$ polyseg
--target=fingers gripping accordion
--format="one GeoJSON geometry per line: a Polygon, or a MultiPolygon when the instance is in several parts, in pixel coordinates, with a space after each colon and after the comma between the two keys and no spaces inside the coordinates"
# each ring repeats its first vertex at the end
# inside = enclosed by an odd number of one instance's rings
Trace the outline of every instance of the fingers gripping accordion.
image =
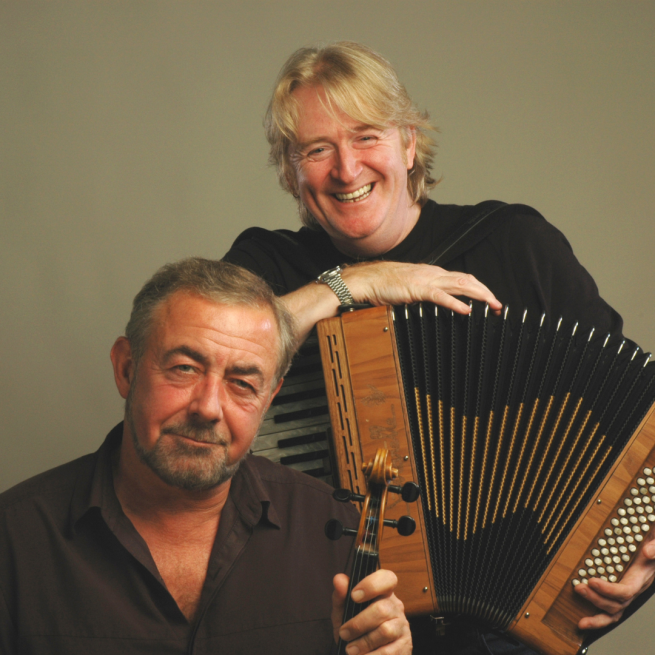
{"type": "Polygon", "coordinates": [[[394,570],[399,578],[398,594],[410,614],[466,615],[510,633],[545,654],[577,653],[585,636],[575,627],[580,617],[597,613],[572,591],[593,575],[619,581],[655,520],[655,368],[635,345],[559,322],[549,326],[542,317],[496,317],[477,305],[468,318],[425,304],[399,308],[381,307],[351,313],[321,322],[318,327],[339,483],[359,494],[365,488],[360,466],[381,446],[388,448],[401,480],[419,482],[423,503],[411,505],[396,497],[386,513],[390,519],[412,514],[419,527],[410,538],[387,532],[379,549],[381,566],[394,570]]]}

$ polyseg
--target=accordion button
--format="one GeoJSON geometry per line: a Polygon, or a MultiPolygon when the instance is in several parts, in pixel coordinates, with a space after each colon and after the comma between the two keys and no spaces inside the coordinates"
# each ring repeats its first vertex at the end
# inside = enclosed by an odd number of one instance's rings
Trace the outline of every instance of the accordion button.
{"type": "Polygon", "coordinates": [[[627,535],[625,541],[628,543],[632,543],[634,542],[634,538],[630,535],[627,535]]]}
{"type": "Polygon", "coordinates": [[[627,518],[623,517],[620,520],[621,525],[627,525],[628,523],[629,522],[627,518]]]}
{"type": "Polygon", "coordinates": [[[646,483],[649,485],[655,485],[655,478],[649,476],[648,478],[647,476],[646,483]]]}
{"type": "Polygon", "coordinates": [[[615,556],[613,556],[612,559],[615,564],[620,564],[621,560],[619,556],[617,555],[615,556]]]}
{"type": "MultiPolygon", "coordinates": [[[[632,530],[632,528],[628,526],[625,526],[623,529],[623,533],[627,534],[631,534],[632,530]]],[[[620,534],[620,530],[616,533],[619,534],[620,534]]]]}
{"type": "Polygon", "coordinates": [[[616,540],[613,538],[608,539],[608,544],[611,544],[609,545],[614,546],[617,542],[618,539],[622,539],[622,537],[620,537],[616,540]]]}
{"type": "Polygon", "coordinates": [[[624,504],[627,506],[631,506],[632,504],[632,500],[630,498],[626,498],[624,501],[624,504]]]}
{"type": "Polygon", "coordinates": [[[640,497],[636,496],[633,499],[633,503],[638,506],[639,505],[641,505],[642,501],[640,497]]]}
{"type": "Polygon", "coordinates": [[[596,570],[592,568],[589,568],[587,571],[587,572],[590,577],[594,577],[596,574],[596,570]]]}
{"type": "Polygon", "coordinates": [[[630,491],[631,495],[633,496],[637,496],[639,493],[638,489],[634,488],[633,487],[630,491]]]}
{"type": "Polygon", "coordinates": [[[613,583],[617,581],[617,577],[614,575],[610,575],[609,577],[609,581],[613,583]]]}
{"type": "Polygon", "coordinates": [[[611,565],[612,563],[612,558],[608,556],[603,558],[603,562],[607,565],[611,565]]]}
{"type": "Polygon", "coordinates": [[[594,565],[594,561],[592,559],[588,558],[585,561],[585,565],[589,567],[591,567],[594,565]]]}
{"type": "Polygon", "coordinates": [[[617,543],[621,544],[625,543],[625,539],[622,537],[618,537],[616,540],[617,543]]]}
{"type": "MultiPolygon", "coordinates": [[[[632,516],[628,519],[631,524],[635,524],[638,523],[638,519],[636,516],[632,516]]],[[[625,520],[625,524],[629,523],[627,522],[629,521],[625,520]]]]}
{"type": "Polygon", "coordinates": [[[630,544],[628,547],[628,550],[633,553],[636,552],[637,548],[634,544],[630,544]]]}
{"type": "MultiPolygon", "coordinates": [[[[627,514],[630,515],[634,515],[635,513],[635,508],[633,507],[629,507],[627,510],[627,514]]],[[[638,507],[637,509],[639,509],[638,507]]]]}
{"type": "Polygon", "coordinates": [[[626,514],[626,510],[623,508],[619,508],[617,511],[620,517],[621,516],[625,516],[626,514]]]}
{"type": "Polygon", "coordinates": [[[594,560],[594,564],[599,567],[603,564],[603,560],[599,558],[597,558],[594,560]]]}
{"type": "Polygon", "coordinates": [[[651,476],[653,473],[652,469],[647,467],[647,468],[644,469],[644,475],[649,476],[651,476]]]}
{"type": "Polygon", "coordinates": [[[601,553],[602,552],[597,549],[592,549],[591,554],[595,557],[599,557],[601,553]]]}
{"type": "Polygon", "coordinates": [[[618,526],[620,524],[619,519],[614,518],[611,520],[611,524],[614,526],[618,526]]]}
{"type": "Polygon", "coordinates": [[[615,568],[612,566],[607,566],[607,570],[609,573],[613,573],[615,572],[615,568]]]}
{"type": "Polygon", "coordinates": [[[646,483],[645,479],[640,477],[640,478],[637,479],[637,484],[640,486],[644,486],[646,483]]]}
{"type": "Polygon", "coordinates": [[[643,535],[639,534],[637,535],[635,535],[635,537],[636,541],[641,542],[643,539],[643,535]]]}
{"type": "Polygon", "coordinates": [[[644,524],[648,522],[648,518],[645,516],[642,515],[638,517],[640,523],[643,524],[644,524]]]}
{"type": "Polygon", "coordinates": [[[649,491],[646,487],[642,485],[639,490],[642,496],[647,496],[649,492],[649,491]]]}
{"type": "Polygon", "coordinates": [[[650,494],[655,493],[655,481],[653,478],[649,478],[647,482],[649,486],[649,492],[652,493],[650,494]]]}
{"type": "Polygon", "coordinates": [[[617,548],[615,547],[611,547],[609,550],[609,551],[612,555],[616,555],[619,552],[617,548]]]}
{"type": "Polygon", "coordinates": [[[600,552],[603,556],[605,556],[609,555],[610,552],[611,551],[606,548],[602,548],[600,552]]]}
{"type": "Polygon", "coordinates": [[[600,576],[602,580],[606,581],[609,579],[604,575],[602,575],[600,576]]]}
{"type": "Polygon", "coordinates": [[[580,569],[578,572],[578,573],[581,578],[585,578],[587,575],[587,571],[584,569],[580,569]]]}
{"type": "Polygon", "coordinates": [[[607,541],[605,539],[601,538],[598,540],[598,544],[602,547],[604,547],[607,545],[607,541]]]}
{"type": "Polygon", "coordinates": [[[622,555],[621,558],[623,562],[629,562],[630,560],[630,556],[626,554],[624,555],[622,555]]]}
{"type": "Polygon", "coordinates": [[[623,572],[624,568],[623,565],[619,564],[616,566],[616,570],[620,573],[623,572]]]}
{"type": "Polygon", "coordinates": [[[611,529],[607,528],[604,532],[606,536],[611,536],[613,535],[613,531],[611,529]]]}
{"type": "Polygon", "coordinates": [[[628,552],[628,550],[626,546],[622,546],[619,548],[619,552],[623,554],[628,552]]]}
{"type": "Polygon", "coordinates": [[[572,582],[572,584],[574,587],[580,584],[580,580],[577,579],[573,579],[572,582]]]}

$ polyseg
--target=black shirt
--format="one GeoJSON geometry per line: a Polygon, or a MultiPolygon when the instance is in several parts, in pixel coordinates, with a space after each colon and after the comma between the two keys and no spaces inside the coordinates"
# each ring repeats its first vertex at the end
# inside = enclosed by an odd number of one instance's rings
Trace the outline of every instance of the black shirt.
{"type": "Polygon", "coordinates": [[[233,480],[212,551],[196,620],[190,625],[165,586],[147,546],[124,513],[114,491],[110,455],[121,441],[121,424],[112,431],[98,451],[28,480],[0,495],[0,650],[3,654],[92,654],[273,653],[288,654],[329,653],[333,643],[331,620],[332,576],[345,570],[350,540],[330,541],[323,535],[324,523],[333,517],[354,528],[358,516],[352,505],[338,503],[331,498],[332,489],[321,482],[258,457],[247,456],[233,480]]]}
{"type": "MultiPolygon", "coordinates": [[[[550,319],[580,320],[582,327],[594,327],[601,332],[621,333],[623,319],[600,297],[594,280],[576,258],[565,236],[533,209],[522,205],[509,205],[503,210],[504,218],[491,230],[482,230],[464,240],[463,245],[440,263],[444,268],[471,274],[486,285],[511,311],[522,312],[525,308],[540,315],[545,311],[550,319]]],[[[336,266],[363,261],[340,253],[323,230],[303,228],[296,232],[285,230],[268,231],[260,228],[251,228],[240,235],[223,259],[245,267],[267,280],[279,296],[292,291],[312,281],[322,272],[336,266]]],[[[439,205],[430,199],[422,209],[419,219],[410,234],[396,247],[376,259],[389,261],[420,262],[426,259],[438,244],[444,241],[474,208],[454,205],[439,205]]]]}

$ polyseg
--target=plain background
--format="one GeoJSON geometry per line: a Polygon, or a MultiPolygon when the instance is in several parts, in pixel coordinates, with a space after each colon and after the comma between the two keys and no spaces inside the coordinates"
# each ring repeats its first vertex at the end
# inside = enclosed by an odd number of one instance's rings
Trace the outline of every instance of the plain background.
{"type": "MultiPolygon", "coordinates": [[[[251,225],[294,228],[297,224],[294,204],[277,186],[275,174],[267,165],[267,148],[261,124],[275,76],[288,54],[304,44],[345,39],[362,41],[390,58],[418,106],[429,111],[441,131],[435,173],[444,179],[432,195],[437,201],[468,204],[491,198],[533,205],[566,234],[579,258],[595,278],[604,297],[625,317],[625,333],[648,350],[655,348],[655,272],[652,224],[655,166],[655,3],[626,0],[518,1],[465,0],[325,2],[131,1],[39,2],[14,0],[0,3],[0,410],[1,414],[0,491],[33,474],[96,449],[107,431],[122,418],[122,403],[114,387],[108,353],[115,337],[123,332],[134,294],[160,264],[192,255],[220,258],[240,231],[251,225]]],[[[592,649],[593,655],[653,651],[652,604],[592,649]]]]}

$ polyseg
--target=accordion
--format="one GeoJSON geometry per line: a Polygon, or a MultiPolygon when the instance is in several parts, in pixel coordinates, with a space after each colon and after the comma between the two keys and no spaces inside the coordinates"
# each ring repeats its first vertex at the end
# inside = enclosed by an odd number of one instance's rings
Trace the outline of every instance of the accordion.
{"type": "Polygon", "coordinates": [[[320,322],[317,329],[332,431],[331,445],[338,484],[360,494],[365,488],[361,466],[382,446],[389,450],[402,482],[413,481],[421,486],[421,503],[407,504],[398,496],[390,497],[386,517],[394,520],[407,513],[416,519],[417,531],[408,538],[389,530],[380,547],[380,564],[399,575],[398,593],[409,615],[467,616],[490,627],[504,630],[543,654],[576,654],[585,639],[576,622],[598,611],[572,591],[595,575],[615,582],[621,578],[655,520],[655,368],[635,345],[561,323],[547,325],[543,317],[494,316],[477,303],[468,317],[425,304],[402,307],[379,307],[357,311],[320,322]]]}

